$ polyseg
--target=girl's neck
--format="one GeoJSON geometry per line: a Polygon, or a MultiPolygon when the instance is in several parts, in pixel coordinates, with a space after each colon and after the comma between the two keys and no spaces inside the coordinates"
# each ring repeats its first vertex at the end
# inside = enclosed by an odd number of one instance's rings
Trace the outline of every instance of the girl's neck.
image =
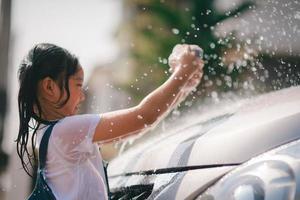
{"type": "Polygon", "coordinates": [[[48,111],[43,113],[48,113],[46,114],[42,114],[42,118],[48,121],[55,121],[65,117],[65,116],[60,113],[56,111],[48,111]]]}
{"type": "MultiPolygon", "coordinates": [[[[59,109],[52,108],[48,108],[48,109],[44,107],[45,108],[42,108],[40,115],[36,115],[39,116],[40,116],[41,119],[45,121],[56,121],[65,117],[65,115],[63,115],[60,111],[59,113],[59,109]]],[[[36,114],[39,113],[39,111],[38,113],[36,108],[35,111],[36,114]]]]}

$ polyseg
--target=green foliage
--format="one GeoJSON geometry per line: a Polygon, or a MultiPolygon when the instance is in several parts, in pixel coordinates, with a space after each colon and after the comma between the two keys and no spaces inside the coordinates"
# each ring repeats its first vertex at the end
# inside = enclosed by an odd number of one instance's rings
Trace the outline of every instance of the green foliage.
{"type": "MultiPolygon", "coordinates": [[[[232,84],[215,84],[215,80],[219,80],[224,83],[230,81],[231,83],[238,80],[238,76],[246,70],[238,65],[226,62],[226,52],[244,49],[243,50],[247,49],[247,45],[236,41],[234,33],[230,33],[224,38],[216,36],[215,31],[216,27],[225,20],[234,17],[236,18],[249,9],[254,6],[251,1],[245,2],[232,10],[224,12],[218,12],[215,8],[215,0],[192,0],[178,1],[157,0],[141,1],[127,0],[127,6],[136,8],[134,16],[130,22],[130,32],[135,43],[130,52],[139,67],[138,72],[142,71],[141,68],[146,65],[157,66],[163,71],[168,70],[167,59],[173,48],[176,44],[181,43],[196,44],[203,48],[204,52],[204,59],[206,64],[204,70],[205,79],[201,82],[200,89],[205,87],[205,93],[217,89],[221,91],[232,89],[232,84]],[[227,68],[231,64],[232,68],[227,68]]],[[[153,80],[160,83],[168,76],[160,76],[163,80],[159,81],[153,80]]]]}

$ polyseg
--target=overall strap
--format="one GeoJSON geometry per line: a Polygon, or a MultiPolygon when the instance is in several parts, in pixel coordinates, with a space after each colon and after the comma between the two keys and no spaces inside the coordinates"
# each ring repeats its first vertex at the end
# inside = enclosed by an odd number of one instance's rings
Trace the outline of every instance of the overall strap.
{"type": "Polygon", "coordinates": [[[46,158],[48,146],[49,139],[53,128],[56,123],[57,122],[54,122],[50,124],[50,125],[45,132],[42,138],[39,148],[39,169],[42,170],[43,170],[46,164],[46,158]]]}
{"type": "Polygon", "coordinates": [[[103,164],[104,171],[106,182],[107,189],[108,195],[108,199],[110,200],[111,198],[111,194],[109,184],[108,175],[107,170],[109,162],[108,164],[108,162],[103,160],[102,162],[103,164]]]}

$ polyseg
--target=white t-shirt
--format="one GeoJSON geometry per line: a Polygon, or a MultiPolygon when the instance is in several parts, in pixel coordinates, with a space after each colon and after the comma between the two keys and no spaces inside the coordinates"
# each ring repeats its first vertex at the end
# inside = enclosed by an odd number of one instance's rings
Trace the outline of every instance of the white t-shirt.
{"type": "MultiPolygon", "coordinates": [[[[98,145],[92,143],[93,136],[97,125],[100,119],[100,115],[90,114],[86,114],[84,115],[77,115],[64,118],[57,122],[52,131],[49,141],[47,153],[45,172],[46,180],[51,189],[58,200],[80,200],[84,199],[89,200],[107,200],[107,192],[101,154],[100,154],[98,145]]],[[[40,125],[43,127],[37,131],[37,149],[39,147],[42,137],[48,126],[40,125]]]]}

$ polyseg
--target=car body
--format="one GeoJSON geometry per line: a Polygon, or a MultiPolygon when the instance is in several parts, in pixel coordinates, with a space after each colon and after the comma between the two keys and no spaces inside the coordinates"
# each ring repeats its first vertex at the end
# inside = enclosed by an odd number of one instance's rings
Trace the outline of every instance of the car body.
{"type": "Polygon", "coordinates": [[[162,133],[135,146],[119,156],[110,163],[108,168],[109,184],[112,199],[189,199],[208,200],[217,199],[256,200],[260,199],[275,200],[300,199],[300,87],[293,87],[233,102],[227,106],[222,105],[204,112],[196,113],[177,121],[162,133]]]}

